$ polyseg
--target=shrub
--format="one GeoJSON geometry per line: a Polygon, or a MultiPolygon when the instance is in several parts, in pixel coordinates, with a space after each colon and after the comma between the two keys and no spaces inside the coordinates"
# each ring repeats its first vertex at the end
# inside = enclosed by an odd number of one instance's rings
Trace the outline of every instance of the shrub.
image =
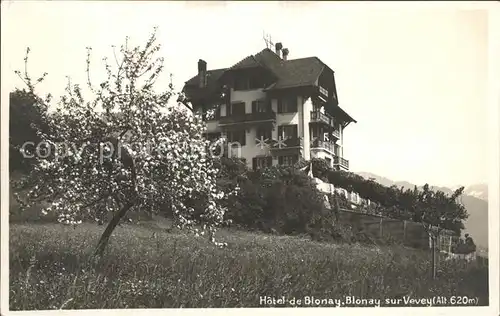
{"type": "Polygon", "coordinates": [[[222,171],[220,176],[227,176],[220,181],[220,185],[231,182],[238,182],[240,186],[240,193],[228,201],[228,218],[235,224],[246,228],[291,235],[306,234],[312,236],[329,235],[326,223],[330,220],[326,215],[323,200],[323,196],[317,189],[315,185],[307,175],[295,167],[276,166],[254,171],[244,170],[239,163],[233,160],[221,160],[222,171]]]}

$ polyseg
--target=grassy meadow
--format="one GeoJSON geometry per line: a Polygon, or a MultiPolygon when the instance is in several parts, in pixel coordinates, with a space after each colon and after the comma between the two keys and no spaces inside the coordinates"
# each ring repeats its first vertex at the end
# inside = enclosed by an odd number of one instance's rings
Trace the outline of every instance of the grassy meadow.
{"type": "Polygon", "coordinates": [[[10,224],[10,310],[130,308],[260,307],[260,297],[291,297],[339,298],[352,295],[361,298],[378,298],[383,299],[407,295],[417,298],[439,296],[450,297],[456,295],[478,298],[478,305],[488,305],[488,272],[485,264],[462,264],[442,261],[438,266],[438,280],[429,280],[430,256],[428,252],[397,246],[364,246],[357,244],[320,243],[297,237],[268,235],[232,230],[222,230],[219,235],[229,245],[224,249],[216,248],[205,239],[178,231],[169,232],[156,224],[122,225],[113,234],[102,264],[95,266],[87,264],[104,226],[84,224],[75,228],[54,224],[10,224]]]}

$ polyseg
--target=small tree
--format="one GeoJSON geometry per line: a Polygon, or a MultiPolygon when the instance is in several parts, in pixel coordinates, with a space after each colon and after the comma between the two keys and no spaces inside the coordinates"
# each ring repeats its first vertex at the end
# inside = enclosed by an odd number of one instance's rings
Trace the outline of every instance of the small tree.
{"type": "MultiPolygon", "coordinates": [[[[21,152],[23,145],[31,143],[35,144],[40,142],[40,138],[37,134],[37,130],[46,131],[47,127],[43,118],[47,109],[36,105],[38,99],[29,91],[17,89],[9,94],[9,168],[11,172],[15,171],[28,172],[30,169],[32,160],[24,158],[21,152]]],[[[32,150],[35,148],[27,148],[32,150]]]]}
{"type": "Polygon", "coordinates": [[[414,209],[416,213],[415,217],[423,226],[431,241],[432,263],[432,278],[436,279],[436,244],[443,230],[450,230],[459,233],[464,227],[463,222],[468,216],[467,212],[464,206],[457,202],[459,197],[463,194],[464,187],[457,189],[450,197],[441,191],[431,191],[427,183],[419,194],[414,209]]]}
{"type": "MultiPolygon", "coordinates": [[[[215,229],[224,223],[225,209],[220,202],[231,193],[218,190],[216,183],[217,169],[207,151],[208,142],[203,136],[205,127],[200,117],[185,111],[183,106],[167,107],[169,100],[176,94],[171,83],[164,93],[153,90],[156,81],[163,69],[163,59],[154,57],[159,49],[154,31],[144,47],[129,47],[128,38],[115,56],[116,68],[104,59],[107,78],[96,87],[91,83],[90,68],[90,47],[87,56],[87,84],[92,96],[89,102],[85,100],[79,85],[69,82],[66,91],[54,113],[45,117],[49,131],[37,131],[43,143],[43,154],[34,155],[35,166],[33,172],[15,187],[25,186],[29,188],[26,204],[32,204],[44,200],[51,201],[50,207],[43,212],[57,212],[61,223],[77,225],[86,219],[96,219],[96,210],[100,209],[112,214],[111,218],[96,247],[95,255],[101,257],[113,231],[127,212],[140,209],[158,212],[164,206],[171,207],[179,228],[189,228],[202,235],[206,233],[215,244],[222,245],[214,239],[215,229]]],[[[26,70],[23,75],[18,73],[28,86],[32,94],[36,96],[29,76],[26,70]]],[[[38,106],[48,107],[45,101],[37,97],[38,106]]]]}

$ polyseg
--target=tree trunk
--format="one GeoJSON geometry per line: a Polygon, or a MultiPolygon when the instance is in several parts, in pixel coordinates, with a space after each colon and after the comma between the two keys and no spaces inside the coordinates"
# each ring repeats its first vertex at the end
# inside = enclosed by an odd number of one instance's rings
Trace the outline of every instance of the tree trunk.
{"type": "Polygon", "coordinates": [[[436,279],[436,249],[435,244],[436,244],[434,235],[433,237],[432,235],[431,239],[431,243],[432,259],[432,272],[431,276],[433,280],[436,279]]]}
{"type": "Polygon", "coordinates": [[[120,221],[128,211],[134,204],[133,202],[128,202],[115,214],[107,226],[105,230],[101,236],[95,251],[94,253],[94,257],[102,257],[102,256],[107,245],[110,237],[116,227],[120,221]]]}

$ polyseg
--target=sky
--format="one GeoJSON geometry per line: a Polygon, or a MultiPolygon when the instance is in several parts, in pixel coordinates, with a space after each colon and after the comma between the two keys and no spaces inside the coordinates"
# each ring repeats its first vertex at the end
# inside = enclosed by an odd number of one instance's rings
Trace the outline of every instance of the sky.
{"type": "Polygon", "coordinates": [[[487,104],[488,56],[488,11],[444,6],[402,5],[322,2],[208,2],[204,3],[186,2],[54,1],[48,2],[2,1],[2,57],[9,67],[2,67],[2,89],[23,88],[23,83],[14,75],[14,70],[23,68],[26,47],[30,46],[29,71],[34,78],[48,71],[48,77],[38,88],[40,92],[58,95],[63,92],[67,76],[83,85],[87,81],[85,70],[86,47],[92,47],[91,74],[96,83],[103,74],[102,57],[113,57],[112,45],[120,46],[128,35],[134,45],[144,45],[154,26],[158,26],[158,42],[163,46],[159,54],[165,58],[165,71],[163,80],[158,81],[159,87],[167,87],[172,72],[174,85],[181,90],[184,82],[196,74],[198,58],[204,59],[209,69],[228,67],[242,59],[265,48],[263,32],[270,34],[274,42],[280,41],[290,50],[289,59],[316,56],[334,70],[340,106],[359,122],[347,127],[344,134],[344,157],[350,161],[350,171],[370,172],[395,180],[404,180],[420,185],[426,183],[439,186],[469,185],[488,182],[488,108],[487,104]]]}

